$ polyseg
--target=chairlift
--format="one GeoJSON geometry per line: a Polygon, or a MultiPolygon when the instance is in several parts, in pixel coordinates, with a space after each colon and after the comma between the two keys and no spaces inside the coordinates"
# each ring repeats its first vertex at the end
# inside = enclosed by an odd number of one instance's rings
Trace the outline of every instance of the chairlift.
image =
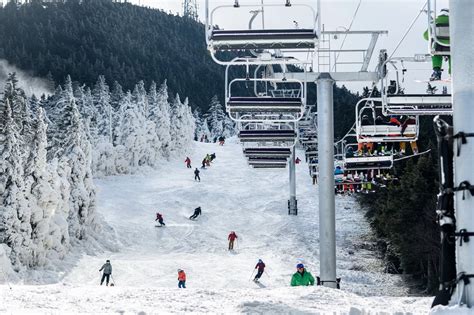
{"type": "MultiPolygon", "coordinates": [[[[380,101],[382,105],[382,113],[385,115],[452,115],[452,99],[451,94],[434,94],[433,90],[427,91],[427,94],[406,94],[400,89],[399,74],[400,69],[396,66],[398,62],[423,62],[428,60],[425,58],[420,58],[425,55],[415,55],[415,57],[403,57],[397,58],[387,61],[387,64],[392,65],[395,70],[396,76],[396,80],[390,80],[390,84],[387,84],[389,70],[384,79],[381,80],[381,97],[380,101]]],[[[372,99],[373,102],[378,102],[380,99],[372,99]]]]}
{"type": "Polygon", "coordinates": [[[277,157],[288,158],[291,156],[291,150],[288,148],[278,148],[260,147],[262,148],[257,147],[253,147],[251,148],[245,148],[243,151],[245,156],[249,158],[273,158],[277,157]]]}
{"type": "Polygon", "coordinates": [[[283,143],[294,145],[297,136],[295,130],[241,130],[238,135],[241,142],[275,142],[285,144],[283,143]]]}
{"type": "Polygon", "coordinates": [[[403,124],[397,125],[387,123],[381,124],[376,124],[376,118],[382,114],[382,105],[375,105],[377,104],[381,104],[382,100],[381,98],[364,98],[359,101],[355,107],[356,115],[356,128],[357,142],[406,142],[415,141],[418,139],[419,129],[419,121],[418,116],[409,116],[408,118],[403,124]],[[363,117],[369,117],[370,114],[372,121],[365,122],[363,117]]]}
{"type": "Polygon", "coordinates": [[[363,155],[352,150],[353,154],[349,154],[349,148],[357,147],[359,144],[346,144],[344,148],[343,160],[344,170],[348,171],[361,170],[370,170],[391,169],[393,166],[394,158],[393,151],[385,152],[379,152],[379,154],[374,154],[370,153],[363,155]]]}
{"type": "Polygon", "coordinates": [[[209,8],[209,0],[206,0],[205,4],[206,10],[206,42],[209,50],[216,61],[219,60],[215,57],[216,52],[223,51],[275,49],[290,49],[294,50],[313,49],[316,47],[318,38],[318,16],[312,6],[303,4],[293,4],[289,7],[287,3],[275,4],[263,4],[259,1],[258,3],[245,5],[241,4],[235,5],[230,4],[217,6],[211,10],[209,8]],[[263,9],[269,7],[287,9],[290,7],[300,7],[312,13],[311,28],[265,29],[248,29],[241,28],[233,29],[216,29],[214,25],[216,24],[215,19],[216,13],[224,9],[235,8],[235,10],[242,8],[246,9],[251,8],[263,9]]]}

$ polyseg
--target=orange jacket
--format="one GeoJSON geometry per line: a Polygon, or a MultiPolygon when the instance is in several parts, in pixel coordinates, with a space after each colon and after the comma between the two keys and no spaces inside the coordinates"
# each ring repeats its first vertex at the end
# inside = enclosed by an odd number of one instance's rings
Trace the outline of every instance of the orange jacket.
{"type": "Polygon", "coordinates": [[[181,281],[186,281],[186,275],[184,271],[180,271],[179,273],[178,271],[178,280],[181,281]]]}

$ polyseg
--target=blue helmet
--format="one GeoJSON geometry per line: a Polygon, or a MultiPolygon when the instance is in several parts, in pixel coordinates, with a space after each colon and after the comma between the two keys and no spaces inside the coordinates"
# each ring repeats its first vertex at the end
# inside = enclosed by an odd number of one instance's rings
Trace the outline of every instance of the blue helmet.
{"type": "Polygon", "coordinates": [[[298,263],[296,267],[297,269],[304,268],[304,265],[302,263],[299,263],[299,265],[298,263]]]}
{"type": "Polygon", "coordinates": [[[258,259],[258,262],[264,262],[260,259],[258,259]]]}

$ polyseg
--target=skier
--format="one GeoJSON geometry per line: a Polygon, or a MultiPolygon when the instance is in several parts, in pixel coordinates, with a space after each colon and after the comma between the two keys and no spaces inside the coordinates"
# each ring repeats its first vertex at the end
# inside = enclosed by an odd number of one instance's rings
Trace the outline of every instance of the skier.
{"type": "Polygon", "coordinates": [[[191,163],[191,161],[189,157],[186,157],[186,160],[184,161],[186,164],[187,168],[192,168],[191,163]]]}
{"type": "Polygon", "coordinates": [[[238,237],[234,231],[233,231],[229,234],[228,238],[229,242],[229,248],[227,249],[232,250],[233,250],[234,242],[238,237]]]}
{"type": "Polygon", "coordinates": [[[155,221],[159,221],[160,225],[161,226],[165,226],[165,223],[163,221],[163,216],[158,212],[156,213],[156,217],[155,221]]]}
{"type": "Polygon", "coordinates": [[[196,168],[194,172],[195,176],[195,182],[197,179],[200,183],[200,172],[198,168],[196,168]]]}
{"type": "Polygon", "coordinates": [[[224,136],[220,136],[219,139],[219,145],[223,146],[225,142],[225,137],[224,136]]]}
{"type": "Polygon", "coordinates": [[[206,168],[206,159],[205,157],[202,161],[202,165],[201,168],[204,169],[206,168]]]}
{"type": "MultiPolygon", "coordinates": [[[[441,80],[442,71],[443,57],[448,60],[448,71],[451,75],[451,61],[449,53],[445,56],[439,55],[431,55],[433,72],[429,80],[434,81],[441,80]]],[[[449,9],[441,9],[440,15],[438,15],[435,21],[436,26],[449,26],[449,9]]],[[[449,49],[450,48],[437,44],[433,39],[431,44],[436,51],[442,50],[441,51],[449,49]]],[[[450,40],[449,36],[441,36],[438,34],[437,36],[439,41],[444,44],[448,45],[450,44],[450,40]]],[[[428,31],[427,29],[423,35],[425,40],[430,40],[429,37],[428,31]]]]}
{"type": "Polygon", "coordinates": [[[110,263],[110,260],[106,260],[106,262],[101,268],[99,271],[99,272],[103,270],[103,273],[100,284],[101,286],[103,283],[105,279],[106,281],[106,286],[110,285],[109,284],[110,277],[112,273],[112,267],[110,263]]]}
{"type": "Polygon", "coordinates": [[[265,267],[265,266],[264,262],[260,259],[259,258],[257,265],[256,263],[255,269],[258,269],[257,273],[254,279],[255,282],[259,282],[258,281],[262,275],[264,271],[265,267]]]}
{"type": "Polygon", "coordinates": [[[301,160],[298,156],[295,160],[295,164],[298,164],[302,161],[301,160]]]}
{"type": "Polygon", "coordinates": [[[178,288],[186,288],[185,285],[186,279],[186,275],[183,269],[178,269],[178,288]]]}
{"type": "Polygon", "coordinates": [[[297,271],[292,277],[291,282],[291,286],[303,286],[314,285],[315,280],[311,273],[307,271],[302,263],[300,263],[296,265],[297,271]]]}
{"type": "Polygon", "coordinates": [[[207,166],[210,166],[211,158],[210,154],[207,154],[205,158],[205,162],[207,166]]]}
{"type": "Polygon", "coordinates": [[[191,215],[189,219],[193,220],[197,218],[200,214],[201,216],[201,207],[197,207],[194,211],[193,215],[192,216],[191,215]]]}
{"type": "Polygon", "coordinates": [[[216,154],[214,153],[213,152],[210,156],[210,160],[212,163],[215,158],[216,160],[216,154]]]}

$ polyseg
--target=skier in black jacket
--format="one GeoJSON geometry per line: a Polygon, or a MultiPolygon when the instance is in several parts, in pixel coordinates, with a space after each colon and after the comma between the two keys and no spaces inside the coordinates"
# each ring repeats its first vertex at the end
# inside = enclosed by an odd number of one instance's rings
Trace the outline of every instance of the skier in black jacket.
{"type": "Polygon", "coordinates": [[[200,214],[201,216],[201,207],[199,207],[194,210],[194,214],[192,216],[191,215],[189,219],[193,220],[197,218],[200,214]]]}
{"type": "Polygon", "coordinates": [[[194,172],[195,176],[195,182],[197,179],[200,183],[200,172],[197,167],[194,172]]]}

